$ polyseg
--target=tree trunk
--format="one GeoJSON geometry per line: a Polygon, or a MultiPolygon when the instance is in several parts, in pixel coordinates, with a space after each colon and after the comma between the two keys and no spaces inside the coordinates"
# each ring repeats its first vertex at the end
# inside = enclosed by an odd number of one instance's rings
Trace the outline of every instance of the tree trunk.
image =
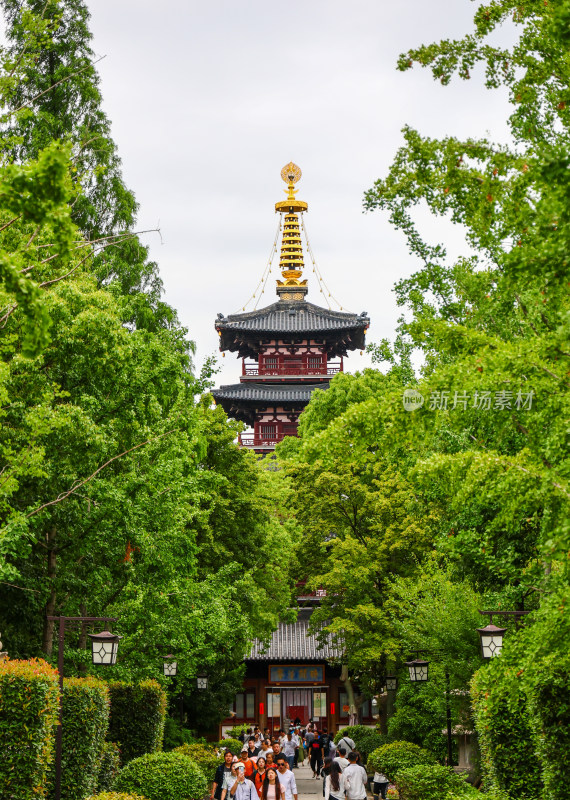
{"type": "Polygon", "coordinates": [[[42,650],[47,656],[51,656],[53,647],[54,620],[48,620],[48,616],[55,616],[56,602],[56,595],[55,580],[57,572],[57,551],[55,546],[56,530],[55,526],[50,529],[46,535],[47,555],[47,574],[50,591],[48,599],[45,605],[45,610],[42,641],[42,650]]]}
{"type": "Polygon", "coordinates": [[[348,667],[343,664],[341,675],[341,679],[343,682],[347,693],[349,706],[349,726],[357,724],[357,708],[355,700],[354,692],[348,672],[348,667]]]}

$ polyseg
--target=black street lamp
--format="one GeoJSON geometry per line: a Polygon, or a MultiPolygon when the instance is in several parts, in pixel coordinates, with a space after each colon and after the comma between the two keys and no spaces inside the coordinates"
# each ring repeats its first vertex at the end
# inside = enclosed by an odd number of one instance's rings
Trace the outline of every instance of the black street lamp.
{"type": "Polygon", "coordinates": [[[208,676],[203,673],[198,675],[197,676],[197,688],[202,691],[208,689],[208,685],[209,681],[208,676]]]}
{"type": "Polygon", "coordinates": [[[429,675],[429,662],[418,658],[417,659],[404,663],[408,667],[410,680],[413,682],[427,682],[429,675]]]}
{"type": "Polygon", "coordinates": [[[398,680],[396,676],[386,676],[386,690],[389,692],[393,692],[397,691],[398,680]]]}
{"type": "MultiPolygon", "coordinates": [[[[416,659],[405,663],[408,668],[410,679],[413,683],[427,682],[429,675],[429,662],[419,658],[420,652],[428,654],[437,653],[437,651],[418,651],[416,659]]],[[[448,670],[446,666],[445,670],[446,686],[445,698],[446,696],[446,722],[447,738],[448,766],[453,766],[452,734],[450,700],[450,678],[448,670]]]]}
{"type": "Polygon", "coordinates": [[[95,665],[115,665],[117,657],[118,645],[121,637],[108,631],[104,631],[98,634],[87,634],[91,640],[92,650],[92,663],[95,665]]]}
{"type": "Polygon", "coordinates": [[[175,677],[177,674],[177,662],[172,654],[169,654],[165,656],[164,655],[163,672],[166,677],[175,677]]]}
{"type": "Polygon", "coordinates": [[[511,616],[515,618],[515,626],[518,626],[519,620],[524,616],[530,613],[529,611],[517,610],[515,611],[478,611],[483,615],[489,616],[489,624],[482,628],[477,629],[480,636],[481,652],[482,658],[488,660],[501,654],[503,643],[503,638],[507,629],[495,626],[492,621],[493,616],[507,617],[511,616]]]}
{"type": "MultiPolygon", "coordinates": [[[[102,623],[115,622],[117,618],[47,616],[48,620],[59,623],[58,630],[58,662],[59,684],[59,723],[56,728],[55,777],[55,800],[61,800],[62,762],[62,740],[63,736],[62,719],[64,666],[64,642],[66,627],[86,623],[98,622],[102,623]]],[[[108,631],[104,631],[99,634],[90,635],[92,647],[92,664],[101,664],[114,665],[116,661],[118,645],[120,637],[108,631]]]]}

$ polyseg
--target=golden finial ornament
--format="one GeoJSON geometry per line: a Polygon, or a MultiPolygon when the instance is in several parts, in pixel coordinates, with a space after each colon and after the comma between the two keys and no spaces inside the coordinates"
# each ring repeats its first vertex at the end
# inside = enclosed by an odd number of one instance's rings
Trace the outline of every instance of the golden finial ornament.
{"type": "Polygon", "coordinates": [[[302,175],[301,170],[294,162],[290,162],[281,169],[281,177],[287,185],[287,199],[276,203],[275,207],[276,211],[284,214],[280,261],[280,268],[284,281],[277,280],[278,293],[283,300],[302,300],[307,291],[306,280],[300,281],[304,265],[298,213],[308,210],[308,203],[296,199],[297,191],[294,186],[300,179],[302,175]],[[296,287],[296,291],[291,291],[288,287],[296,287]]]}

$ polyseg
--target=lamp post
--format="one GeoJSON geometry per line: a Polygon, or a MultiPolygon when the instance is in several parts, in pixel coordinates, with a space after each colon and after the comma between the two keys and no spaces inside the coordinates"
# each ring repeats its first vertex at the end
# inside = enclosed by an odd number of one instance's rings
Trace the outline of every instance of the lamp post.
{"type": "Polygon", "coordinates": [[[207,675],[203,673],[197,675],[196,679],[197,681],[197,688],[202,691],[207,690],[208,686],[209,680],[207,675]]]}
{"type": "Polygon", "coordinates": [[[393,692],[397,691],[398,680],[396,676],[390,676],[386,676],[385,683],[386,681],[386,692],[393,692]]]}
{"type": "Polygon", "coordinates": [[[488,660],[501,654],[503,643],[503,638],[507,629],[495,626],[492,621],[493,616],[506,617],[514,617],[515,621],[515,626],[518,627],[519,622],[522,617],[530,613],[529,611],[520,610],[510,611],[481,611],[480,609],[479,613],[489,616],[489,624],[482,628],[477,629],[480,636],[481,650],[482,659],[488,660]]]}
{"type": "MultiPolygon", "coordinates": [[[[429,677],[429,661],[423,660],[419,658],[420,652],[431,654],[437,651],[417,651],[416,659],[410,661],[405,663],[409,671],[410,680],[415,683],[420,683],[427,682],[429,677]]],[[[448,668],[445,666],[446,692],[446,724],[447,738],[448,766],[453,766],[452,734],[450,700],[450,678],[448,668]]]]}
{"type": "MultiPolygon", "coordinates": [[[[59,623],[58,628],[58,665],[60,698],[59,703],[59,723],[56,729],[55,776],[55,800],[61,800],[62,761],[63,717],[62,711],[63,703],[64,655],[64,639],[67,625],[75,625],[98,622],[102,623],[115,622],[117,618],[47,616],[48,620],[59,623]]],[[[92,646],[92,664],[114,665],[116,661],[118,644],[121,637],[108,631],[104,631],[99,634],[90,635],[92,646]]]]}
{"type": "MultiPolygon", "coordinates": [[[[176,678],[178,669],[178,664],[174,656],[171,652],[163,657],[163,672],[166,677],[176,678]]],[[[180,722],[182,725],[184,721],[184,697],[182,687],[180,690],[178,697],[178,710],[180,722]]]]}

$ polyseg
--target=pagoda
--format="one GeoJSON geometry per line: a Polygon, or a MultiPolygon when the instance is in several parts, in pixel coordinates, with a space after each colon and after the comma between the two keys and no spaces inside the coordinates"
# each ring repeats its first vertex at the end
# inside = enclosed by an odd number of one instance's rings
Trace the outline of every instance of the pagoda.
{"type": "Polygon", "coordinates": [[[242,360],[242,372],[239,383],[220,387],[212,392],[215,401],[222,406],[229,416],[242,421],[252,428],[253,432],[240,434],[240,444],[261,453],[272,451],[285,436],[297,434],[299,416],[315,390],[326,390],[332,377],[343,370],[343,357],[350,351],[364,348],[369,319],[365,311],[360,315],[322,308],[307,301],[307,280],[303,279],[304,261],[299,215],[308,210],[307,203],[297,199],[295,185],[301,177],[301,169],[290,162],[281,172],[282,179],[288,184],[286,200],[275,203],[275,211],[281,214],[282,230],[280,261],[282,280],[276,280],[278,301],[262,309],[225,316],[219,313],[215,326],[219,336],[221,351],[235,352],[242,360]]]}

